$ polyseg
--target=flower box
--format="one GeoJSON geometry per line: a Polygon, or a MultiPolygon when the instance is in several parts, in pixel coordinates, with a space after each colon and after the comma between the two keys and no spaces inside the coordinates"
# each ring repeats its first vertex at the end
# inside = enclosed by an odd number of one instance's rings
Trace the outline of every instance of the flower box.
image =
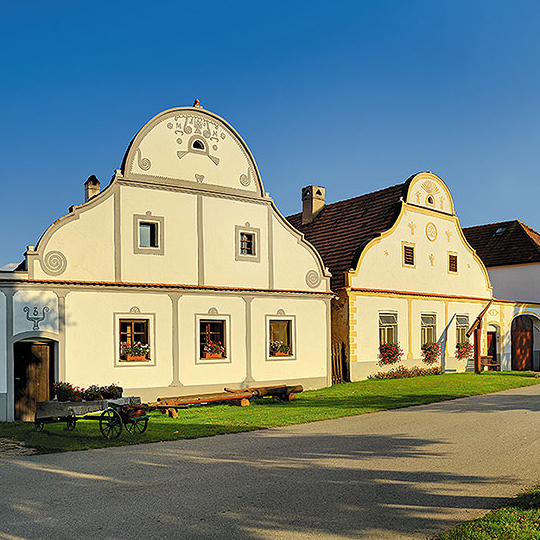
{"type": "Polygon", "coordinates": [[[146,361],[147,359],[145,355],[136,355],[126,354],[125,357],[125,361],[134,361],[132,362],[139,361],[146,361]]]}
{"type": "Polygon", "coordinates": [[[223,353],[215,353],[203,352],[203,358],[207,359],[212,358],[216,359],[219,358],[223,358],[223,353]]]}
{"type": "Polygon", "coordinates": [[[283,357],[284,356],[292,356],[292,354],[288,352],[285,352],[277,351],[273,353],[272,352],[271,356],[275,356],[275,357],[279,356],[283,357]]]}

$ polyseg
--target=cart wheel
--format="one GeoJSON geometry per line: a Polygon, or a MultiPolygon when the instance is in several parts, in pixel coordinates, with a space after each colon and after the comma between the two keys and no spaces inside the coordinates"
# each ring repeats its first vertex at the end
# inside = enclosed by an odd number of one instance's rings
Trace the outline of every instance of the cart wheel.
{"type": "Polygon", "coordinates": [[[35,421],[35,431],[39,432],[43,431],[44,426],[44,422],[40,421],[35,421]]]}
{"type": "Polygon", "coordinates": [[[148,424],[148,417],[140,420],[135,420],[131,422],[125,424],[126,430],[131,434],[141,434],[145,432],[147,428],[148,424]]]}
{"type": "Polygon", "coordinates": [[[102,413],[100,417],[99,424],[100,430],[103,436],[108,439],[113,438],[117,438],[121,434],[123,427],[122,419],[118,412],[114,410],[109,408],[102,413]]]}
{"type": "Polygon", "coordinates": [[[75,429],[76,423],[76,419],[74,416],[73,418],[69,418],[66,422],[66,428],[68,431],[72,431],[75,429]]]}

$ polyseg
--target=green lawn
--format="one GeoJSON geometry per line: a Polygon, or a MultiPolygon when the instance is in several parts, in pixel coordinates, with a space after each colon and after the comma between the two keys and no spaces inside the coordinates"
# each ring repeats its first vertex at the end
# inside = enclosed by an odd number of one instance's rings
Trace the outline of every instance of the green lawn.
{"type": "Polygon", "coordinates": [[[540,488],[537,487],[520,495],[503,506],[492,511],[483,517],[476,520],[464,523],[437,537],[433,540],[527,540],[540,539],[540,488]]]}
{"type": "Polygon", "coordinates": [[[540,379],[533,378],[534,373],[518,372],[486,372],[480,375],[469,373],[440,375],[393,380],[370,380],[353,383],[346,383],[321,390],[299,393],[295,401],[286,403],[274,402],[266,399],[253,401],[251,406],[242,408],[225,405],[180,410],[178,418],[174,419],[152,412],[147,432],[141,435],[131,435],[125,432],[116,440],[106,440],[100,434],[98,422],[91,420],[78,420],[75,430],[71,432],[65,431],[65,423],[46,424],[42,433],[35,432],[33,424],[20,422],[0,423],[0,437],[9,437],[21,441],[43,453],[76,450],[209,436],[220,434],[254,430],[316,421],[416,405],[499,391],[539,383],[540,379]]]}

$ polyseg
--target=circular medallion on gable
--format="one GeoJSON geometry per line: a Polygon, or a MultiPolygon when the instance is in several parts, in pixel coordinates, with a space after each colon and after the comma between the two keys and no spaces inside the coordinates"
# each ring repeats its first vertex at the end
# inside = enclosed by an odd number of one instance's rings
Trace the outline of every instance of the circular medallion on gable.
{"type": "Polygon", "coordinates": [[[55,276],[62,274],[66,270],[67,266],[67,260],[63,253],[59,251],[51,251],[46,254],[42,260],[42,265],[43,269],[48,275],[55,276]]]}
{"type": "Polygon", "coordinates": [[[426,226],[425,232],[428,239],[428,240],[432,241],[432,242],[436,240],[438,233],[437,229],[434,223],[432,222],[428,222],[426,226]]]}
{"type": "Polygon", "coordinates": [[[311,288],[315,288],[319,286],[322,280],[321,277],[317,271],[311,270],[306,274],[306,284],[311,288]]]}

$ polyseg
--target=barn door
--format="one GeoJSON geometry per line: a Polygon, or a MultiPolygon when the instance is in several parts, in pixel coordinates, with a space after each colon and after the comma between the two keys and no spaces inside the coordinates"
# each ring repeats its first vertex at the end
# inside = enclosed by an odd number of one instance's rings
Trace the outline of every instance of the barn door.
{"type": "Polygon", "coordinates": [[[533,344],[533,322],[531,318],[527,316],[518,316],[513,320],[511,330],[512,352],[512,370],[532,370],[533,344]]]}
{"type": "Polygon", "coordinates": [[[33,421],[36,408],[36,402],[49,400],[52,396],[51,388],[54,380],[53,342],[16,342],[14,346],[14,374],[15,420],[33,421]]]}

